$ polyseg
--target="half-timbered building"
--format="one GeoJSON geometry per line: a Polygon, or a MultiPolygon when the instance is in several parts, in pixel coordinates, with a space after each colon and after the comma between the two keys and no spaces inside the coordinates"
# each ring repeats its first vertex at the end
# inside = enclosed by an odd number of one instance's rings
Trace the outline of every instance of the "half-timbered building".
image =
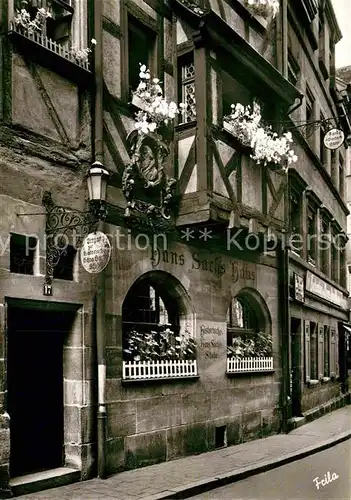
{"type": "Polygon", "coordinates": [[[8,0],[0,4],[0,79],[1,323],[1,478],[4,494],[48,485],[50,476],[57,483],[112,473],[235,444],[285,430],[310,409],[341,405],[338,336],[347,322],[343,251],[308,251],[306,236],[313,230],[319,236],[325,216],[326,230],[339,237],[345,229],[347,209],[342,196],[344,145],[332,154],[323,147],[323,127],[309,135],[295,126],[333,118],[344,131],[350,124],[335,103],[332,74],[334,47],[340,36],[329,0],[318,10],[313,0],[267,2],[274,7],[258,7],[245,0],[212,0],[194,3],[190,0],[28,0],[24,3],[8,0]],[[109,176],[99,229],[111,240],[111,260],[99,274],[89,273],[79,258],[82,237],[96,228],[96,217],[88,210],[85,174],[90,165],[109,176]],[[291,161],[256,161],[252,143],[233,131],[233,112],[258,109],[271,138],[292,131],[291,161]],[[160,86],[166,98],[182,105],[177,112],[168,112],[166,124],[145,129],[143,94],[148,85],[160,86]],[[291,248],[291,233],[302,235],[302,249],[291,248]]]}

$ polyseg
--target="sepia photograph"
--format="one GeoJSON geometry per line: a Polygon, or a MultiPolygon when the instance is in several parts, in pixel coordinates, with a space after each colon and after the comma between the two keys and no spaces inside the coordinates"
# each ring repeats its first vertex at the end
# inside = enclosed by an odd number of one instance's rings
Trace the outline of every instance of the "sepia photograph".
{"type": "Polygon", "coordinates": [[[351,0],[0,0],[0,499],[47,500],[351,500],[351,202],[351,0]]]}

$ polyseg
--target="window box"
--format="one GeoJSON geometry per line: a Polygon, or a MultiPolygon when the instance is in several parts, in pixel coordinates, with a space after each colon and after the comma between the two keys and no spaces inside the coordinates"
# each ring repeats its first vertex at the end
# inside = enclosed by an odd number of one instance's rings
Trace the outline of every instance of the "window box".
{"type": "Polygon", "coordinates": [[[227,373],[257,372],[272,371],[273,369],[273,357],[249,357],[240,359],[232,357],[227,357],[227,373]]]}
{"type": "Polygon", "coordinates": [[[19,25],[12,24],[12,28],[9,35],[21,52],[32,60],[65,77],[77,83],[89,82],[91,73],[89,61],[78,59],[69,51],[64,48],[59,44],[41,33],[31,32],[19,25]]]}
{"type": "Polygon", "coordinates": [[[184,378],[197,376],[197,360],[157,360],[155,361],[123,361],[123,380],[145,380],[169,378],[184,378]]]}

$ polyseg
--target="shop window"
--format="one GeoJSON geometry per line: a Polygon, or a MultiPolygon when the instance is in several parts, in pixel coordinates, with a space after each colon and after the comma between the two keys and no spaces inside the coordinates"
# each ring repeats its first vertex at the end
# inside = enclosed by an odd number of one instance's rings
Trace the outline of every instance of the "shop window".
{"type": "Polygon", "coordinates": [[[324,328],[324,375],[325,377],[329,377],[330,373],[330,327],[325,325],[324,328]]]}
{"type": "Polygon", "coordinates": [[[302,228],[301,229],[302,221],[302,194],[300,189],[291,182],[290,181],[289,190],[289,210],[290,230],[291,236],[292,234],[291,243],[292,251],[300,255],[302,248],[301,240],[302,228]]]}
{"type": "Polygon", "coordinates": [[[318,332],[317,323],[311,321],[310,324],[310,367],[311,379],[314,380],[318,380],[318,332]]]}
{"type": "Polygon", "coordinates": [[[314,206],[309,206],[307,213],[307,246],[308,262],[314,266],[315,266],[316,262],[317,230],[317,223],[316,210],[314,206]]]}
{"type": "Polygon", "coordinates": [[[128,75],[129,97],[131,97],[131,92],[136,90],[140,80],[139,76],[140,70],[140,63],[146,65],[150,70],[153,73],[156,55],[156,33],[136,19],[132,16],[128,16],[128,75]]]}
{"type": "Polygon", "coordinates": [[[178,62],[178,69],[179,85],[178,93],[180,97],[180,101],[185,105],[179,119],[179,123],[188,123],[196,120],[196,108],[195,85],[195,69],[193,52],[179,57],[178,62]]]}
{"type": "Polygon", "coordinates": [[[59,260],[54,269],[53,277],[58,279],[69,280],[73,280],[73,276],[74,264],[76,255],[76,251],[73,246],[69,245],[62,252],[60,256],[59,260]]]}
{"type": "Polygon", "coordinates": [[[122,311],[123,355],[123,379],[147,379],[189,376],[197,374],[196,361],[196,346],[193,334],[193,323],[192,314],[186,309],[178,291],[181,285],[175,288],[170,278],[165,279],[164,273],[156,273],[158,279],[146,277],[137,281],[129,291],[124,301],[122,311]]]}
{"type": "Polygon", "coordinates": [[[260,371],[265,368],[265,363],[267,363],[266,368],[269,369],[273,367],[272,348],[272,340],[271,335],[266,332],[266,323],[259,304],[253,299],[244,294],[232,298],[227,313],[227,349],[228,361],[227,372],[246,371],[260,371]],[[252,363],[248,362],[247,365],[245,360],[252,360],[252,363]]]}
{"type": "Polygon", "coordinates": [[[10,272],[14,273],[32,275],[34,274],[34,266],[35,252],[37,244],[36,238],[25,235],[15,234],[11,234],[10,239],[10,272]]]}

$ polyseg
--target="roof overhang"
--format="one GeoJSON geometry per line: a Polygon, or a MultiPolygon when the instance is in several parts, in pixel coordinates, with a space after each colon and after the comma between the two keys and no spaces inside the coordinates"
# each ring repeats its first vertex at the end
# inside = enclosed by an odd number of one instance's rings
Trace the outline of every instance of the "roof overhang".
{"type": "Polygon", "coordinates": [[[242,80],[249,85],[252,90],[256,90],[259,94],[269,96],[269,100],[279,100],[282,107],[291,107],[301,95],[300,91],[293,85],[269,62],[257,51],[238,33],[229,26],[222,18],[212,11],[205,12],[198,14],[187,8],[181,0],[173,0],[175,9],[179,14],[185,20],[196,30],[196,43],[201,43],[216,51],[220,51],[222,55],[227,55],[236,66],[235,71],[242,80]]]}

